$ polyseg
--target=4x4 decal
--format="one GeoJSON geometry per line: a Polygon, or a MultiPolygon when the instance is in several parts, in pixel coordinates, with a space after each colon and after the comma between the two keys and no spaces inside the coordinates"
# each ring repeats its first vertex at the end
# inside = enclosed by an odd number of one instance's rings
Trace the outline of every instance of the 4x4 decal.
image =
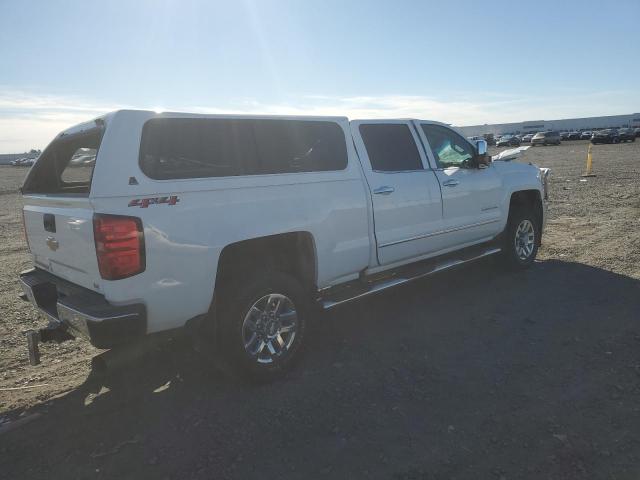
{"type": "Polygon", "coordinates": [[[175,205],[180,201],[178,196],[172,195],[173,196],[154,197],[138,199],[134,199],[129,202],[128,207],[135,207],[146,208],[150,205],[162,204],[175,205]]]}

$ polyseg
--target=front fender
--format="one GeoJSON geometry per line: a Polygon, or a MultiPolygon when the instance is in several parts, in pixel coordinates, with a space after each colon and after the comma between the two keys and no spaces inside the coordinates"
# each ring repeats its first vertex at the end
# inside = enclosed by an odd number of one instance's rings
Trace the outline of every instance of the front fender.
{"type": "MultiPolygon", "coordinates": [[[[492,164],[498,171],[502,178],[504,192],[504,196],[502,202],[503,211],[508,215],[511,198],[516,192],[531,191],[537,192],[543,204],[543,227],[546,222],[546,208],[545,201],[548,197],[548,188],[544,185],[548,185],[548,180],[551,170],[547,168],[541,169],[534,165],[521,163],[496,161],[492,164]]],[[[504,220],[506,226],[506,217],[504,220]]]]}

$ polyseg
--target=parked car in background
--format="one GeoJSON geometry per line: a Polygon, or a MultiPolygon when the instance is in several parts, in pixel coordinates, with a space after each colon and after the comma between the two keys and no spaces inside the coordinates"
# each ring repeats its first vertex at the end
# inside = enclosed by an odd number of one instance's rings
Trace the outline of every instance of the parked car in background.
{"type": "Polygon", "coordinates": [[[570,132],[559,132],[561,140],[568,140],[569,138],[570,132]]]}
{"type": "Polygon", "coordinates": [[[555,131],[549,131],[545,132],[539,132],[535,134],[532,138],[531,143],[532,146],[539,145],[560,145],[561,141],[561,138],[559,133],[555,131]]]}
{"type": "Polygon", "coordinates": [[[522,138],[521,142],[524,143],[530,143],[532,138],[533,138],[534,134],[530,133],[529,134],[525,134],[522,138]]]}
{"type": "Polygon", "coordinates": [[[579,140],[581,135],[580,132],[576,131],[573,131],[568,133],[568,139],[571,140],[579,140]]]}
{"type": "Polygon", "coordinates": [[[509,135],[504,135],[496,142],[496,146],[500,147],[501,146],[520,146],[520,140],[517,136],[509,135]]]}
{"type": "Polygon", "coordinates": [[[493,134],[486,134],[485,133],[484,138],[488,145],[493,146],[495,146],[496,142],[496,139],[495,139],[493,134]]]}
{"type": "Polygon", "coordinates": [[[620,139],[619,138],[618,131],[615,129],[605,129],[603,130],[595,131],[591,138],[591,144],[605,143],[610,144],[615,143],[619,143],[620,139]]]}
{"type": "Polygon", "coordinates": [[[618,130],[619,141],[624,142],[635,142],[635,136],[636,138],[635,132],[633,129],[629,128],[622,128],[618,130]]]}
{"type": "Polygon", "coordinates": [[[97,153],[95,149],[91,149],[83,148],[78,151],[71,159],[69,163],[69,167],[77,167],[91,165],[95,162],[95,158],[97,153]]]}
{"type": "Polygon", "coordinates": [[[587,140],[591,139],[593,133],[590,131],[583,131],[580,136],[580,139],[583,140],[587,140]]]}
{"type": "Polygon", "coordinates": [[[635,128],[634,131],[636,137],[640,137],[640,126],[639,128],[635,128]]]}
{"type": "Polygon", "coordinates": [[[11,160],[10,165],[17,166],[31,166],[34,164],[35,160],[30,158],[23,157],[12,161],[11,160]]]}

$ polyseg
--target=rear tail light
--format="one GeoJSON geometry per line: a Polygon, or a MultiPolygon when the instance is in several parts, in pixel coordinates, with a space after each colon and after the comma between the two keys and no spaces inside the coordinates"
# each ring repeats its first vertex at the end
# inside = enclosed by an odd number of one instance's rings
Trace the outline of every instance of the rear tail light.
{"type": "Polygon", "coordinates": [[[101,276],[104,280],[116,280],[126,278],[140,273],[145,270],[145,253],[144,236],[141,219],[135,217],[99,214],[95,214],[93,220],[95,242],[97,259],[101,276]]]}
{"type": "Polygon", "coordinates": [[[26,227],[25,213],[23,208],[22,213],[22,220],[23,232],[27,247],[28,251],[30,251],[30,247],[29,240],[26,227]]]}

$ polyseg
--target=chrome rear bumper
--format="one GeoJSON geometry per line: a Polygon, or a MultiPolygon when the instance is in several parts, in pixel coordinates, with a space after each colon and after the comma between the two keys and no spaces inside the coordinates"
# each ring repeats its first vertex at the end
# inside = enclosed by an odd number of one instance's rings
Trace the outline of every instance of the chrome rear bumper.
{"type": "Polygon", "coordinates": [[[73,284],[40,269],[33,269],[20,274],[19,280],[27,300],[49,319],[50,324],[69,331],[72,335],[87,338],[96,348],[111,348],[129,342],[146,334],[146,307],[142,304],[116,306],[109,304],[102,295],[73,284]]]}

